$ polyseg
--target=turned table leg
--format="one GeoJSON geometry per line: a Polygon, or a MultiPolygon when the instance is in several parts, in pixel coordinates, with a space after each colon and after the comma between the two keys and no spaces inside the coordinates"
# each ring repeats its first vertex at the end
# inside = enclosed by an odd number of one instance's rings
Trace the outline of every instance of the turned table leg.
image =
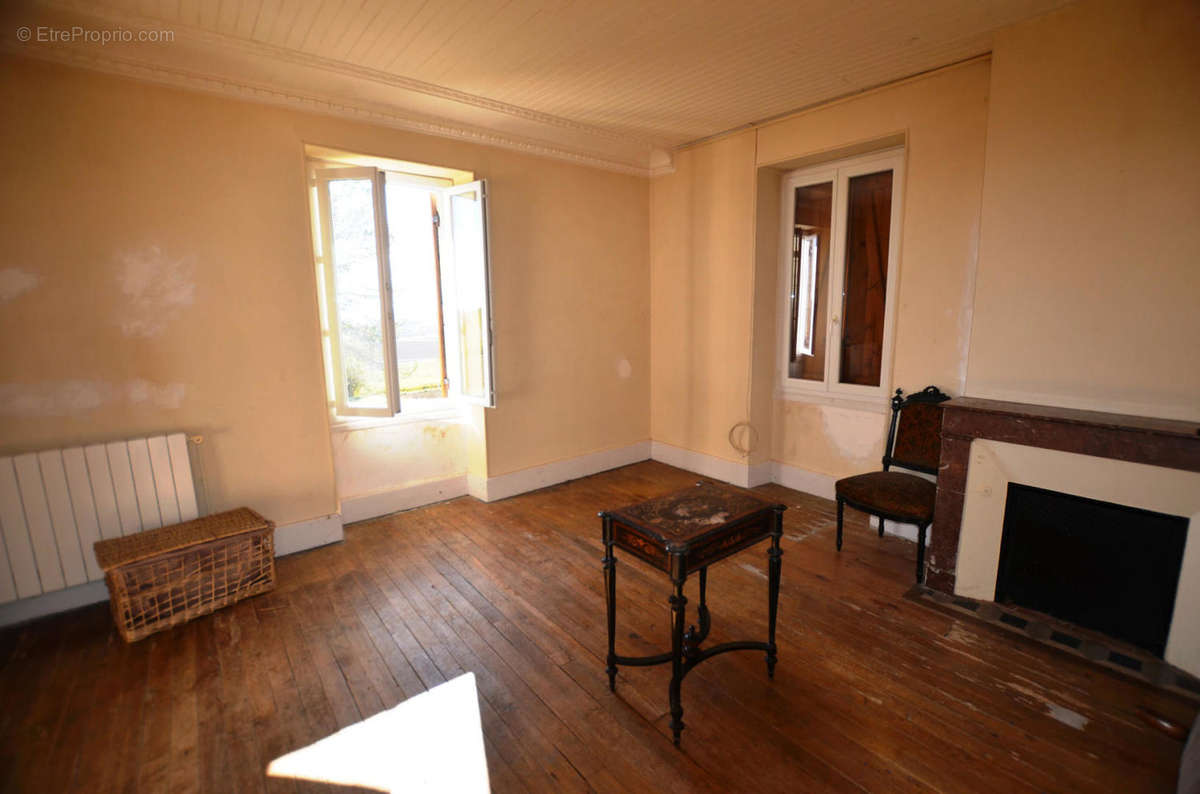
{"type": "Polygon", "coordinates": [[[686,576],[683,557],[672,556],[672,579],[674,591],[669,600],[672,620],[672,675],[669,687],[669,699],[673,740],[677,747],[680,742],[680,735],[684,725],[682,718],[683,710],[681,702],[681,684],[684,673],[683,664],[683,645],[686,598],[683,593],[686,576]]]}
{"type": "Polygon", "coordinates": [[[613,535],[611,518],[603,514],[603,541],[605,549],[605,555],[602,561],[604,570],[608,645],[607,649],[606,670],[608,676],[610,691],[615,691],[615,681],[617,670],[616,664],[615,643],[615,571],[616,560],[613,554],[613,535]]]}
{"type": "Polygon", "coordinates": [[[782,511],[776,510],[774,520],[774,525],[771,535],[771,544],[768,551],[769,567],[769,590],[768,645],[766,660],[769,678],[773,678],[773,673],[777,660],[776,627],[781,570],[781,562],[782,552],[780,548],[780,541],[782,534],[782,511]]]}

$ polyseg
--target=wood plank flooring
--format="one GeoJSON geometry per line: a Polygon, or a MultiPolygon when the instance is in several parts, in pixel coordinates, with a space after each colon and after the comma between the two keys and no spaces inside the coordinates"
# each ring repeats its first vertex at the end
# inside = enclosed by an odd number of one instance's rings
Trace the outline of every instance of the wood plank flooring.
{"type": "MultiPolygon", "coordinates": [[[[668,666],[621,669],[615,695],[606,688],[599,510],[649,498],[695,482],[696,475],[649,461],[490,505],[464,498],[348,527],[344,543],[280,559],[276,591],[130,646],[120,641],[102,604],[0,632],[0,789],[7,791],[325,791],[314,783],[264,778],[267,762],[469,670],[476,674],[490,778],[496,791],[971,791],[1173,791],[1182,746],[1139,720],[1139,706],[1190,724],[1195,705],[1045,648],[908,601],[915,547],[896,538],[879,538],[850,510],[844,551],[834,551],[833,503],[776,486],[758,489],[787,504],[776,679],[768,681],[761,652],[720,655],[695,669],[683,683],[684,731],[682,749],[671,746],[667,708],[668,666]]],[[[766,636],[766,544],[713,566],[709,579],[713,643],[766,636]]],[[[660,652],[669,643],[666,577],[618,554],[618,650],[628,655],[660,652]]]]}

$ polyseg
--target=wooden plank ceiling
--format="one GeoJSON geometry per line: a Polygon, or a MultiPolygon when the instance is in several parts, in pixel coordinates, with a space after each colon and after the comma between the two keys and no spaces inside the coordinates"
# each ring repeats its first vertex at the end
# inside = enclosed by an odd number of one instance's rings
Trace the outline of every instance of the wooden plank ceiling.
{"type": "MultiPolygon", "coordinates": [[[[1066,5],[1066,0],[681,0],[660,3],[643,0],[442,0],[106,0],[55,6],[131,25],[157,24],[204,41],[213,52],[233,45],[279,64],[350,71],[360,82],[393,83],[394,92],[415,88],[476,109],[543,121],[545,126],[586,131],[600,138],[629,138],[664,150],[989,51],[994,30],[1066,5]]],[[[168,47],[143,51],[145,58],[169,57],[168,47]]],[[[286,79],[286,70],[273,69],[271,80],[286,79]]],[[[580,145],[564,137],[559,142],[569,149],[580,145]]],[[[452,121],[455,114],[442,109],[437,114],[452,121]]]]}

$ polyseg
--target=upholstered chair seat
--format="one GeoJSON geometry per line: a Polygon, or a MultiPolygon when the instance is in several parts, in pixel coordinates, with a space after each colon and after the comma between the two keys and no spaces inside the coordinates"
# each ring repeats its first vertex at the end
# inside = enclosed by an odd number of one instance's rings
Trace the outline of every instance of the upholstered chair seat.
{"type": "Polygon", "coordinates": [[[913,474],[889,471],[882,471],[858,475],[843,479],[835,483],[837,497],[854,506],[870,504],[873,509],[897,516],[906,523],[931,523],[936,495],[936,483],[930,481],[913,474]]]}
{"type": "Polygon", "coordinates": [[[950,398],[933,385],[905,398],[900,388],[891,400],[892,414],[883,461],[883,470],[844,478],[835,483],[837,506],[837,549],[841,551],[843,540],[843,513],[846,505],[877,517],[879,536],[884,535],[884,520],[917,525],[918,530],[917,567],[916,577],[918,584],[924,580],[924,557],[927,527],[932,523],[937,491],[936,483],[912,473],[891,471],[893,465],[932,476],[937,474],[940,456],[941,404],[950,398]]]}

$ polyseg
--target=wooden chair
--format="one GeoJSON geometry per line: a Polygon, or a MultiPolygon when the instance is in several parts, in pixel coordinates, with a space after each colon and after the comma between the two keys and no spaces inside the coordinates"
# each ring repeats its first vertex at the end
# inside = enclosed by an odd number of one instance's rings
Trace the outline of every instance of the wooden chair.
{"type": "Polygon", "coordinates": [[[837,505],[837,549],[841,551],[843,538],[843,513],[845,504],[879,518],[879,536],[883,536],[885,519],[918,526],[917,583],[923,582],[926,531],[932,521],[936,496],[936,483],[912,474],[890,471],[892,465],[911,470],[936,475],[940,458],[940,434],[943,402],[950,398],[934,386],[928,386],[923,391],[904,397],[900,388],[891,400],[892,414],[883,460],[883,471],[858,475],[838,480],[835,485],[837,505]]]}

